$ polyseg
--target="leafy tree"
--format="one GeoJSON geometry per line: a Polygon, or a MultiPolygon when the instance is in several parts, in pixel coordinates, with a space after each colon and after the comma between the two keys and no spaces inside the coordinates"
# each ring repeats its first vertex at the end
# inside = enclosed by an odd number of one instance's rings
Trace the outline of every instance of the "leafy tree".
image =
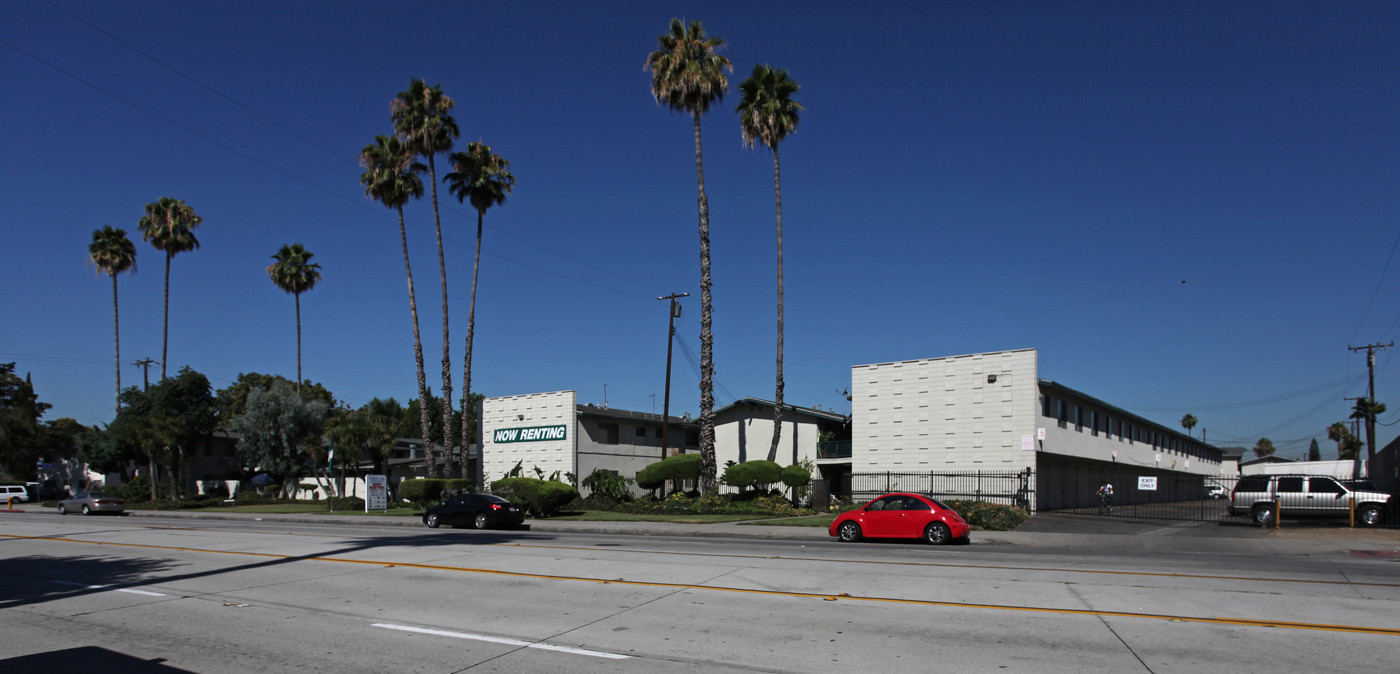
{"type": "Polygon", "coordinates": [[[791,98],[800,88],[799,84],[791,79],[786,70],[773,68],[767,65],[755,65],[750,77],[740,84],[741,101],[737,109],[740,119],[741,138],[745,146],[752,149],[756,140],[772,150],[774,162],[774,184],[776,209],[777,257],[777,344],[774,425],[768,461],[776,461],[781,432],[781,422],[784,399],[784,289],[781,184],[778,144],[796,129],[803,106],[791,98]]]}
{"type": "Polygon", "coordinates": [[[701,491],[710,492],[716,488],[716,472],[714,423],[712,302],[709,227],[709,207],[704,181],[700,118],[715,103],[721,101],[729,86],[724,70],[732,71],[732,62],[715,52],[725,43],[721,38],[707,36],[699,19],[686,26],[680,19],[672,18],[668,31],[658,37],[658,49],[649,54],[646,65],[651,73],[651,90],[656,100],[676,112],[689,113],[693,119],[698,189],[698,207],[701,268],[701,308],[700,453],[702,466],[700,481],[701,491]]]}
{"type": "Polygon", "coordinates": [[[303,399],[285,382],[276,382],[268,390],[257,389],[248,394],[247,411],[235,423],[235,429],[243,436],[238,445],[241,456],[248,467],[264,471],[281,479],[284,496],[305,469],[309,457],[312,461],[311,470],[316,471],[314,446],[319,447],[329,406],[321,401],[303,399]]]}
{"type": "Polygon", "coordinates": [[[107,424],[102,429],[94,428],[76,438],[79,459],[88,466],[89,470],[101,473],[113,473],[122,472],[130,461],[140,458],[138,448],[122,441],[118,434],[111,431],[112,424],[107,424]]]}
{"type": "Polygon", "coordinates": [[[1259,458],[1262,458],[1274,455],[1276,451],[1274,444],[1267,438],[1260,438],[1254,447],[1253,450],[1259,458]]]}
{"type": "Polygon", "coordinates": [[[180,468],[185,450],[208,437],[217,425],[218,415],[210,384],[205,376],[186,366],[174,377],[164,379],[143,392],[131,386],[123,391],[123,405],[109,431],[117,434],[118,441],[137,447],[146,457],[151,478],[151,496],[154,501],[157,492],[156,465],[165,461],[170,478],[172,498],[180,498],[180,468]]]}
{"type": "Polygon", "coordinates": [[[1190,437],[1192,429],[1198,424],[1197,418],[1193,415],[1188,413],[1183,416],[1180,422],[1183,428],[1188,431],[1188,437],[1190,437]]]}
{"type": "Polygon", "coordinates": [[[782,468],[775,462],[764,460],[752,460],[728,466],[724,472],[723,479],[724,483],[741,489],[750,488],[766,490],[768,486],[781,480],[782,468]]]}
{"type": "MultiPolygon", "coordinates": [[[[238,418],[245,414],[249,394],[255,390],[266,390],[279,381],[294,387],[298,384],[281,376],[249,372],[240,373],[233,384],[217,391],[215,401],[218,423],[223,427],[232,428],[238,418]]],[[[332,393],[321,384],[307,380],[299,391],[303,399],[323,402],[332,408],[340,405],[332,393]]]]}
{"type": "Polygon", "coordinates": [[[168,309],[170,262],[176,254],[198,249],[200,245],[193,232],[203,221],[184,201],[168,197],[160,197],[157,201],[148,203],[145,207],[145,214],[138,223],[143,239],[166,254],[164,283],[163,328],[161,368],[162,380],[166,377],[168,337],[168,309]]]}
{"type": "Polygon", "coordinates": [[[300,395],[302,378],[301,357],[301,327],[299,298],[300,294],[313,288],[321,278],[320,265],[309,261],[315,255],[308,251],[299,242],[289,245],[284,245],[271,257],[274,261],[266,270],[272,282],[283,291],[294,295],[295,301],[297,349],[297,371],[296,390],[300,395]]]}
{"type": "Polygon", "coordinates": [[[385,474],[385,463],[390,455],[395,439],[401,436],[403,428],[411,428],[413,424],[404,422],[404,409],[393,398],[385,399],[375,398],[359,409],[343,411],[332,415],[327,421],[326,433],[335,449],[335,458],[342,465],[356,466],[367,457],[373,464],[373,473],[385,474]]]}
{"type": "Polygon", "coordinates": [[[1309,461],[1321,461],[1321,454],[1318,442],[1315,438],[1311,440],[1309,449],[1308,458],[1309,461]]]}
{"type": "Polygon", "coordinates": [[[688,480],[697,480],[701,477],[703,469],[702,465],[703,459],[700,454],[679,454],[648,465],[638,472],[635,478],[638,485],[645,489],[653,490],[663,486],[666,481],[672,481],[678,483],[688,480]]]}
{"type": "Polygon", "coordinates": [[[0,363],[0,469],[13,479],[30,479],[36,475],[36,460],[41,449],[42,429],[39,420],[52,405],[39,401],[28,378],[20,378],[15,373],[15,363],[0,363]]]}
{"type": "MultiPolygon", "coordinates": [[[[450,426],[452,387],[448,303],[448,289],[438,203],[435,157],[437,153],[450,151],[459,131],[451,112],[456,104],[443,93],[440,84],[429,87],[422,79],[413,78],[408,89],[398,94],[391,107],[391,115],[396,133],[411,153],[427,159],[431,185],[431,194],[440,274],[442,325],[442,387],[444,404],[442,414],[444,427],[450,426]]],[[[430,457],[429,468],[430,477],[437,474],[436,464],[430,457]]]]}
{"type": "Polygon", "coordinates": [[[117,275],[129,270],[135,271],[136,259],[136,250],[133,242],[128,238],[124,230],[106,225],[100,230],[95,230],[89,248],[89,259],[100,272],[108,274],[111,278],[113,289],[115,359],[115,388],[116,404],[120,407],[121,389],[121,366],[117,275]]]}
{"type": "MultiPolygon", "coordinates": [[[[413,152],[397,138],[381,135],[376,137],[375,144],[364,147],[359,158],[361,166],[366,169],[361,178],[367,196],[397,211],[402,251],[407,279],[409,304],[412,322],[414,353],[419,399],[426,399],[428,395],[413,277],[410,263],[403,210],[403,206],[412,198],[420,198],[424,192],[420,174],[427,168],[413,159],[413,152]]],[[[427,407],[419,407],[420,436],[427,443],[431,430],[427,407]]]]}
{"type": "MultiPolygon", "coordinates": [[[[481,142],[469,142],[466,151],[451,154],[449,159],[454,170],[445,177],[450,193],[456,196],[460,202],[470,202],[478,215],[475,252],[467,328],[461,408],[465,412],[470,404],[471,372],[474,338],[474,322],[479,264],[482,241],[484,214],[490,207],[503,205],[513,190],[515,179],[509,170],[510,163],[481,142]]],[[[461,424],[461,447],[464,452],[470,444],[468,424],[461,424]]],[[[465,478],[465,461],[463,468],[465,478]]]]}

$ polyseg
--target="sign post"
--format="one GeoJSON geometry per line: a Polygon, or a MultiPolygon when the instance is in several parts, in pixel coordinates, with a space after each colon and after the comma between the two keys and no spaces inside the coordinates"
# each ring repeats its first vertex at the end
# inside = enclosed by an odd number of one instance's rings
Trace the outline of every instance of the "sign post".
{"type": "Polygon", "coordinates": [[[387,490],[388,480],[386,475],[366,475],[366,488],[365,511],[377,510],[388,511],[388,495],[387,490]]]}

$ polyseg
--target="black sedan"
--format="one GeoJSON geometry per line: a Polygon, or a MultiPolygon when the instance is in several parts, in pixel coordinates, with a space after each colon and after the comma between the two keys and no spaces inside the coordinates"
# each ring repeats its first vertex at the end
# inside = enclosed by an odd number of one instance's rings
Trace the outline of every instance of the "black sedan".
{"type": "Polygon", "coordinates": [[[490,527],[520,527],[524,520],[524,512],[523,508],[500,497],[488,494],[464,494],[451,497],[442,503],[428,508],[423,515],[423,523],[432,529],[442,525],[462,525],[469,524],[478,529],[484,529],[490,527]]]}

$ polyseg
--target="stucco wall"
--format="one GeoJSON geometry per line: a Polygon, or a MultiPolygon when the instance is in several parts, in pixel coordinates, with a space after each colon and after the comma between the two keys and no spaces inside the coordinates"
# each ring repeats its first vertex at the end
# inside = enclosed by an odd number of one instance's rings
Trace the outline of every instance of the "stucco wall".
{"type": "Polygon", "coordinates": [[[525,477],[535,477],[534,467],[538,466],[548,476],[558,470],[561,476],[566,472],[576,472],[575,455],[578,427],[576,420],[576,392],[572,391],[555,392],[488,398],[483,401],[482,422],[482,461],[484,479],[487,483],[500,479],[520,461],[523,465],[525,477]],[[509,442],[496,442],[497,430],[558,426],[565,426],[564,438],[509,442]]]}

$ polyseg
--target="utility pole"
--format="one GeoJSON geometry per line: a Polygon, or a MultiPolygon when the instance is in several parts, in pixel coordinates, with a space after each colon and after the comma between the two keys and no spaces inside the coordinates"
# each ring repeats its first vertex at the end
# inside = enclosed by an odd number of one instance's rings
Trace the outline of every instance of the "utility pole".
{"type": "Polygon", "coordinates": [[[134,362],[133,365],[143,368],[143,391],[148,390],[149,384],[149,379],[148,372],[150,367],[157,362],[149,358],[145,358],[134,362]]]}
{"type": "Polygon", "coordinates": [[[668,323],[668,339],[665,386],[663,401],[662,436],[661,460],[666,459],[669,437],[669,393],[671,374],[672,346],[674,339],[674,318],[681,314],[680,304],[677,299],[683,297],[688,297],[690,293],[680,293],[657,298],[660,300],[669,300],[668,323]]]}
{"type": "Polygon", "coordinates": [[[1367,350],[1368,390],[1367,409],[1363,410],[1363,419],[1366,425],[1367,445],[1368,450],[1367,471],[1368,476],[1375,475],[1372,471],[1375,454],[1375,415],[1372,411],[1376,403],[1375,398],[1374,380],[1375,350],[1393,347],[1395,342],[1387,344],[1374,344],[1358,347],[1347,347],[1351,351],[1367,350]]]}

